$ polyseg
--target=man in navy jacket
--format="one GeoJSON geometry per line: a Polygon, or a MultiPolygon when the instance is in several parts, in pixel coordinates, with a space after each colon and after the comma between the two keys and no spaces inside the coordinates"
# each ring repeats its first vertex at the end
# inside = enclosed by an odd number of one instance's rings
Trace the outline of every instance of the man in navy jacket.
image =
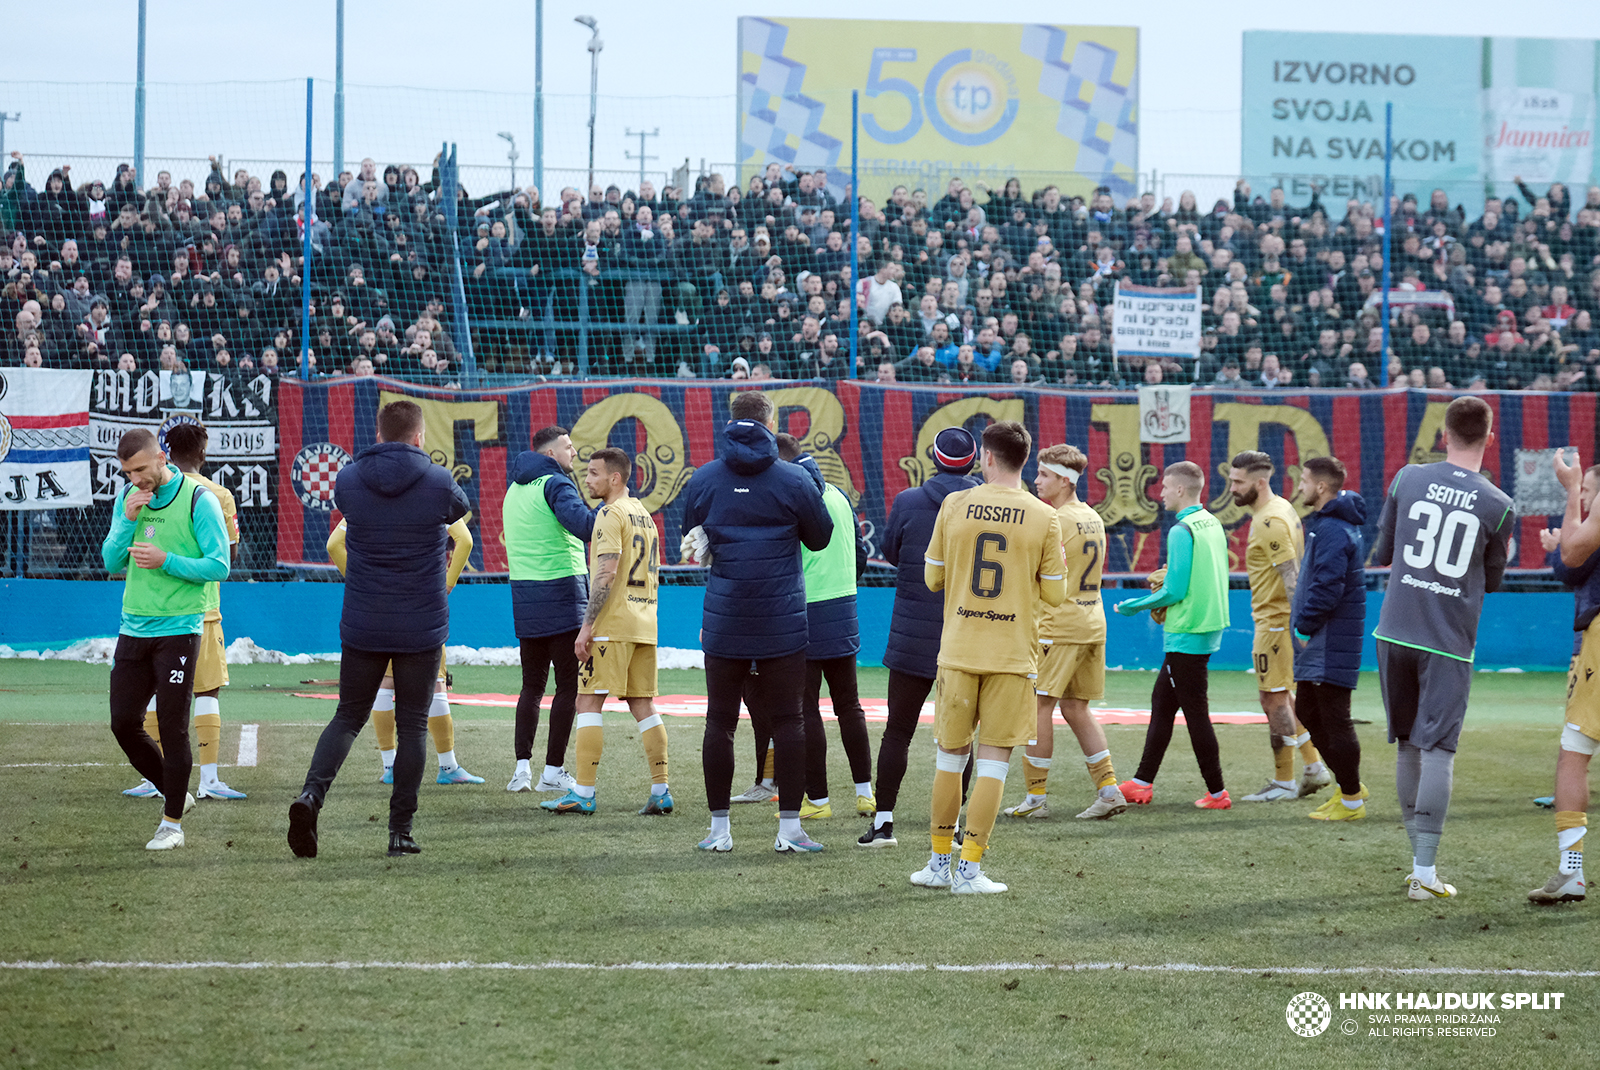
{"type": "Polygon", "coordinates": [[[969,474],[978,454],[975,438],[962,427],[944,428],[935,438],[932,457],[939,472],[925,483],[898,493],[893,503],[879,547],[884,559],[897,568],[896,591],[884,664],[890,671],[887,694],[888,716],[878,755],[876,805],[873,826],[856,841],[862,847],[892,847],[898,845],[893,830],[893,811],[907,765],[909,748],[924,704],[936,680],[944,613],[944,593],[929,591],[924,578],[924,556],[942,502],[949,494],[980,485],[981,480],[969,474]]]}
{"type": "Polygon", "coordinates": [[[1358,820],[1368,816],[1363,802],[1368,793],[1359,780],[1360,746],[1350,715],[1351,695],[1358,683],[1365,628],[1365,577],[1361,530],[1368,513],[1362,496],[1343,489],[1346,467],[1334,457],[1317,457],[1305,462],[1300,483],[1300,499],[1311,511],[1304,520],[1305,550],[1292,608],[1292,628],[1304,646],[1295,654],[1296,714],[1337,780],[1340,791],[1308,816],[1318,820],[1358,820]]]}
{"type": "Polygon", "coordinates": [[[711,834],[697,846],[722,853],[733,849],[728,814],[734,765],[734,735],[742,695],[750,676],[749,701],[765,710],[775,743],[775,771],[779,794],[779,829],[776,852],[810,852],[822,849],[801,828],[799,818],[805,775],[805,743],[801,698],[805,684],[808,625],[800,546],[819,552],[828,546],[834,527],[816,482],[803,468],[778,458],[774,406],[766,394],[752,389],[732,396],[721,456],[698,469],[685,488],[684,530],[703,529],[710,563],[701,637],[706,667],[708,706],[702,758],[707,796],[712,818],[711,834]]]}
{"type": "Polygon", "coordinates": [[[424,449],[423,411],[412,400],[389,402],[377,416],[379,440],[338,473],[334,501],[347,522],[347,565],[341,624],[340,700],[334,716],[319,738],[302,792],[290,807],[289,846],[297,857],[317,856],[317,814],[351,746],[368,718],[386,668],[392,660],[398,737],[389,818],[389,856],[418,853],[411,831],[425,759],[424,741],[441,647],[450,630],[446,578],[447,527],[468,514],[470,503],[445,469],[432,463],[424,449]]]}

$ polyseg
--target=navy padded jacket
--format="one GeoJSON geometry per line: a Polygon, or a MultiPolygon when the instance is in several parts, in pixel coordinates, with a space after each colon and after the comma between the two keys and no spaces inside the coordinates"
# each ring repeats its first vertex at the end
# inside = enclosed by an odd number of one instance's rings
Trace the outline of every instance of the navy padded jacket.
{"type": "Polygon", "coordinates": [[[981,480],[973,476],[959,476],[940,472],[921,486],[900,492],[893,503],[879,548],[886,562],[897,567],[896,591],[884,663],[887,668],[923,679],[935,679],[944,617],[944,593],[929,591],[924,579],[924,557],[942,501],[949,494],[981,485],[981,480]]]}
{"type": "Polygon", "coordinates": [[[449,610],[445,586],[449,525],[467,515],[470,507],[464,494],[444,468],[433,463],[422,450],[405,442],[380,442],[366,448],[338,473],[334,499],[347,524],[347,565],[341,624],[341,642],[352,649],[381,653],[411,653],[441,648],[449,633],[449,610]]]}
{"type": "Polygon", "coordinates": [[[1358,684],[1365,631],[1366,589],[1361,529],[1368,515],[1364,499],[1355,492],[1345,491],[1304,520],[1305,550],[1293,603],[1292,624],[1295,631],[1311,638],[1294,656],[1295,680],[1330,684],[1354,690],[1358,684]]]}
{"type": "Polygon", "coordinates": [[[686,506],[682,524],[684,531],[703,526],[709,540],[712,562],[704,600],[702,648],[710,656],[754,660],[781,657],[807,649],[808,625],[800,545],[819,551],[827,547],[834,527],[814,478],[801,466],[779,460],[774,432],[761,424],[743,419],[726,425],[721,456],[696,470],[683,491],[686,506]]]}

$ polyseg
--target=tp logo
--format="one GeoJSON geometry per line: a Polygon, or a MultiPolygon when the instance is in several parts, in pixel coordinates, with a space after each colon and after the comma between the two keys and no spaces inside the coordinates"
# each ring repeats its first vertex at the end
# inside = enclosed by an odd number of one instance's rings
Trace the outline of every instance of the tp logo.
{"type": "Polygon", "coordinates": [[[1301,992],[1290,999],[1286,1009],[1286,1020],[1290,1029],[1300,1036],[1309,1038],[1319,1036],[1326,1030],[1331,1022],[1332,1008],[1328,1001],[1319,994],[1312,992],[1301,992]]]}

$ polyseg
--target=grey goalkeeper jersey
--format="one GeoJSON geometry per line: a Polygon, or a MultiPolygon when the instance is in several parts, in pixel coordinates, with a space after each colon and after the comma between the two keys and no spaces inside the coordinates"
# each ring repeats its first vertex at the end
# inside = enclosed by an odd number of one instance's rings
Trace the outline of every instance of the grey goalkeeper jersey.
{"type": "Polygon", "coordinates": [[[1485,592],[1499,589],[1506,563],[1506,540],[1516,519],[1511,498],[1479,473],[1447,462],[1405,466],[1391,483],[1381,517],[1376,563],[1393,566],[1374,637],[1469,662],[1473,659],[1476,635],[1485,592]]]}

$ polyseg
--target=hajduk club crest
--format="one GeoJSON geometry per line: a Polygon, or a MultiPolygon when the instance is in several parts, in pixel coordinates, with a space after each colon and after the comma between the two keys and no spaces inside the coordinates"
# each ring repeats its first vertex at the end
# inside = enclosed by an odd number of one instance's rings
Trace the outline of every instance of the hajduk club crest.
{"type": "Polygon", "coordinates": [[[338,472],[353,459],[340,446],[327,442],[321,442],[305,446],[295,456],[292,468],[292,482],[300,501],[305,507],[322,511],[331,511],[334,507],[334,490],[338,472]]]}

